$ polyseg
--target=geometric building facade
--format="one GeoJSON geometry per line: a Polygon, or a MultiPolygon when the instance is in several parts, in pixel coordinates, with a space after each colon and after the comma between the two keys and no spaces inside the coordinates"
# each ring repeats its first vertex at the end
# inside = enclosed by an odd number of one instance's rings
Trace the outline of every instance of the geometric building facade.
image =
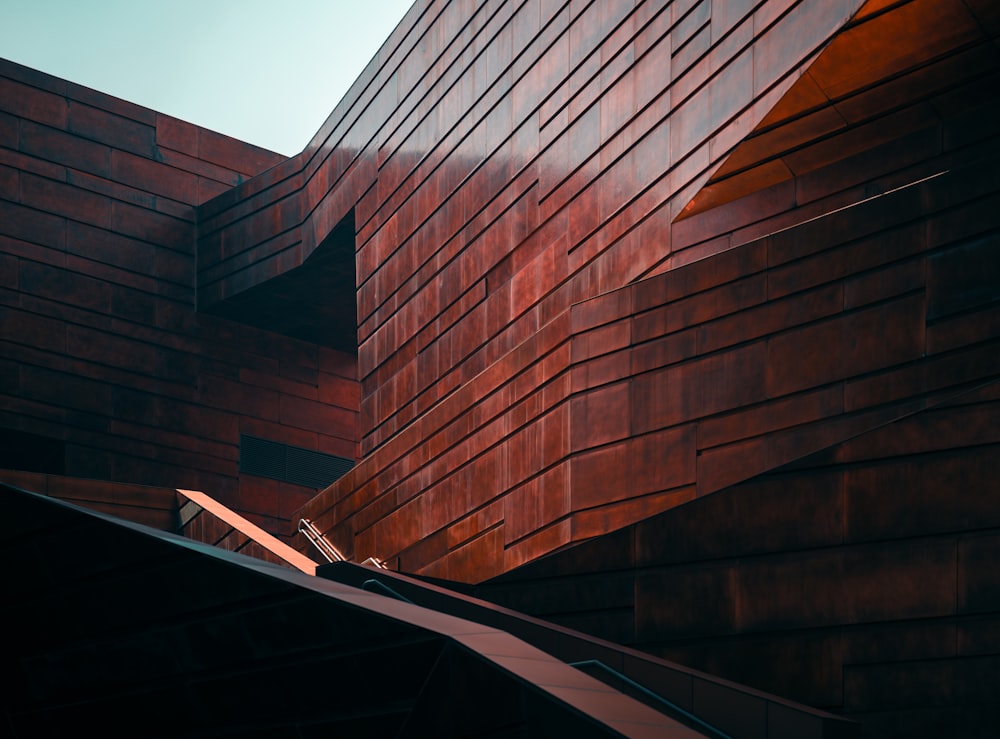
{"type": "Polygon", "coordinates": [[[0,218],[4,283],[2,406],[5,456],[4,465],[79,477],[203,489],[259,521],[289,521],[293,510],[315,493],[315,489],[241,471],[241,435],[353,460],[356,455],[357,384],[354,355],[195,311],[197,205],[282,161],[279,156],[186,123],[7,62],[0,83],[3,184],[0,218]]]}
{"type": "MultiPolygon", "coordinates": [[[[985,378],[970,368],[939,382],[901,381],[979,339],[957,339],[953,321],[983,323],[966,312],[994,296],[993,244],[976,241],[989,224],[980,222],[967,233],[947,231],[951,218],[970,220],[934,204],[938,176],[971,182],[991,175],[953,173],[995,151],[992,121],[997,62],[988,12],[937,2],[893,6],[824,3],[737,8],[709,3],[653,8],[603,4],[585,11],[504,7],[495,17],[484,7],[468,21],[471,60],[436,51],[449,73],[421,82],[376,75],[362,130],[373,137],[349,164],[330,163],[339,179],[301,221],[304,229],[331,228],[356,200],[362,463],[307,510],[345,551],[397,562],[404,571],[477,581],[562,547],[721,489],[899,417],[939,394],[985,378]],[[962,262],[983,281],[967,285],[945,264],[962,262]]],[[[253,247],[263,270],[285,254],[272,240],[253,247]]],[[[246,227],[226,212],[208,244],[246,227]]],[[[452,40],[444,28],[460,10],[449,6],[428,28],[452,40]]],[[[267,188],[252,197],[274,219],[279,206],[266,207],[267,188]]]]}
{"type": "MultiPolygon", "coordinates": [[[[1000,485],[995,474],[1000,442],[1000,7],[990,0],[815,0],[460,3],[418,0],[303,152],[290,159],[8,62],[0,63],[0,422],[3,480],[21,489],[67,498],[168,531],[185,529],[184,501],[237,516],[255,557],[269,536],[318,563],[322,558],[299,527],[308,522],[347,561],[376,563],[397,590],[443,587],[725,681],[849,718],[868,736],[991,736],[1000,728],[1000,485]]],[[[752,699],[726,699],[727,735],[768,724],[752,699]]],[[[414,699],[407,726],[422,726],[429,699],[414,699]]],[[[853,731],[831,719],[820,735],[853,731]]],[[[331,578],[357,577],[345,564],[331,578]]]]}

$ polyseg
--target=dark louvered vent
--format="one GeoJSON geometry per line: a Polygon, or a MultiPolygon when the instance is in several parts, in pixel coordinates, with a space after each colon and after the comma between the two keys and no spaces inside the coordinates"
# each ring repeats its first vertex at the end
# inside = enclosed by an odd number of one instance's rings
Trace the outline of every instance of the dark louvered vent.
{"type": "Polygon", "coordinates": [[[286,449],[286,479],[290,482],[310,487],[323,488],[348,472],[354,465],[353,460],[289,446],[286,449]]]}
{"type": "Polygon", "coordinates": [[[353,460],[296,447],[241,434],[240,463],[240,470],[244,473],[275,479],[311,488],[322,489],[338,479],[354,466],[353,460]]]}
{"type": "Polygon", "coordinates": [[[241,435],[240,460],[240,471],[249,474],[283,480],[285,479],[285,453],[286,445],[275,442],[243,435],[241,435]]]}

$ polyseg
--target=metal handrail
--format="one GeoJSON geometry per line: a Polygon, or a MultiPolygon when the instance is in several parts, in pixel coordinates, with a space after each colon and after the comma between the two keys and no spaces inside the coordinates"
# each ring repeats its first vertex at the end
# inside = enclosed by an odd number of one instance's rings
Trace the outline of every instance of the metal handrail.
{"type": "Polygon", "coordinates": [[[344,562],[348,560],[322,535],[309,519],[301,518],[297,527],[299,532],[304,534],[326,559],[329,562],[344,562]]]}
{"type": "Polygon", "coordinates": [[[410,604],[414,603],[412,600],[404,596],[378,579],[371,578],[363,582],[362,589],[371,592],[377,590],[382,591],[382,594],[410,604]]]}
{"type": "Polygon", "coordinates": [[[377,568],[382,569],[388,569],[385,563],[376,557],[372,556],[360,563],[363,565],[371,565],[377,568]]]}
{"type": "Polygon", "coordinates": [[[632,679],[615,669],[598,660],[593,659],[570,663],[570,666],[578,668],[591,667],[597,667],[626,683],[633,688],[664,705],[668,710],[697,725],[719,739],[732,739],[732,737],[724,732],[669,700],[632,679]]]}

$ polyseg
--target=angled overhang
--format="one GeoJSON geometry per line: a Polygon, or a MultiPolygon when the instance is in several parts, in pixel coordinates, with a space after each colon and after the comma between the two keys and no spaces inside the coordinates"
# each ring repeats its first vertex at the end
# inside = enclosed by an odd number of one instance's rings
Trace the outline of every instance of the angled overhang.
{"type": "Polygon", "coordinates": [[[699,736],[695,732],[506,633],[385,596],[297,572],[5,485],[0,487],[4,526],[0,544],[9,562],[4,579],[8,644],[4,654],[8,686],[2,700],[5,731],[16,737],[52,737],[87,732],[105,736],[456,736],[497,730],[546,735],[567,731],[574,736],[699,736]]]}
{"type": "Polygon", "coordinates": [[[882,144],[931,127],[953,113],[949,102],[962,95],[975,97],[999,85],[1000,52],[994,40],[1000,29],[1000,5],[989,0],[906,0],[899,2],[868,0],[827,46],[801,68],[794,83],[744,140],[729,153],[675,220],[681,220],[820,169],[828,164],[871,151],[882,144]]]}
{"type": "MultiPolygon", "coordinates": [[[[255,275],[254,279],[239,290],[221,277],[207,285],[199,284],[199,309],[242,323],[348,353],[357,352],[357,327],[355,245],[355,225],[352,211],[339,223],[307,257],[287,268],[277,262],[264,262],[255,270],[249,267],[243,274],[248,280],[255,275]],[[210,289],[212,285],[226,290],[214,294],[210,289]]],[[[242,255],[218,265],[218,269],[208,273],[230,276],[223,268],[239,270],[242,255]]],[[[209,279],[202,273],[199,282],[209,279]]],[[[294,249],[287,254],[299,254],[294,249]]]]}

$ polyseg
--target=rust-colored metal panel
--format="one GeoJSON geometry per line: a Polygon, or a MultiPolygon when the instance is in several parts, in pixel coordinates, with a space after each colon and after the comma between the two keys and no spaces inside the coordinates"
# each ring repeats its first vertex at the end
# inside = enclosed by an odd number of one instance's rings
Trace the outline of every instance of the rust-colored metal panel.
{"type": "Polygon", "coordinates": [[[16,166],[15,187],[0,205],[5,265],[12,259],[20,307],[5,310],[1,340],[5,357],[23,366],[16,383],[3,387],[3,426],[64,443],[66,474],[150,485],[183,485],[205,489],[280,534],[291,528],[291,514],[316,491],[292,485],[257,496],[250,481],[241,495],[238,468],[239,435],[244,426],[271,437],[352,457],[356,456],[358,394],[353,355],[324,353],[328,375],[319,382],[315,346],[307,347],[281,337],[198,314],[194,309],[196,205],[208,180],[225,189],[281,160],[279,156],[4,61],[0,68],[4,125],[12,121],[21,133],[17,140],[2,139],[4,163],[16,166]],[[292,419],[281,423],[282,407],[292,419]],[[208,156],[199,159],[199,144],[208,156]]]}
{"type": "MultiPolygon", "coordinates": [[[[213,481],[251,515],[278,528],[306,515],[357,560],[372,555],[414,572],[476,582],[613,528],[625,527],[901,420],[964,386],[996,377],[995,184],[996,132],[996,25],[987,4],[949,0],[677,2],[445,4],[410,14],[304,153],[288,161],[186,124],[14,72],[0,75],[1,229],[23,299],[1,323],[12,360],[41,371],[17,371],[17,393],[3,419],[70,441],[74,463],[118,475],[171,476],[171,484],[210,489],[213,481]],[[295,305],[284,278],[312,267],[341,227],[345,246],[337,264],[349,292],[344,303],[319,302],[316,323],[347,317],[358,350],[338,353],[190,309],[215,307],[239,318],[257,288],[278,292],[277,306],[295,305]],[[240,476],[236,441],[243,432],[365,459],[320,495],[240,476]]],[[[790,554],[758,569],[677,581],[691,614],[661,613],[667,590],[648,581],[648,626],[688,617],[692,628],[813,628],[787,583],[829,568],[845,583],[814,602],[815,619],[888,612],[892,595],[908,619],[942,593],[915,587],[921,570],[955,586],[935,548],[904,550],[873,546],[879,569],[868,578],[856,554],[803,564],[790,554]],[[741,607],[697,620],[719,586],[741,607]]],[[[836,531],[786,499],[787,511],[763,510],[762,530],[794,549],[777,531],[798,517],[830,547],[836,531]]],[[[810,695],[836,701],[837,671],[823,670],[810,695]]],[[[987,443],[984,417],[970,414],[963,444],[987,443]]],[[[804,641],[810,654],[840,654],[828,633],[804,641]]]]}

